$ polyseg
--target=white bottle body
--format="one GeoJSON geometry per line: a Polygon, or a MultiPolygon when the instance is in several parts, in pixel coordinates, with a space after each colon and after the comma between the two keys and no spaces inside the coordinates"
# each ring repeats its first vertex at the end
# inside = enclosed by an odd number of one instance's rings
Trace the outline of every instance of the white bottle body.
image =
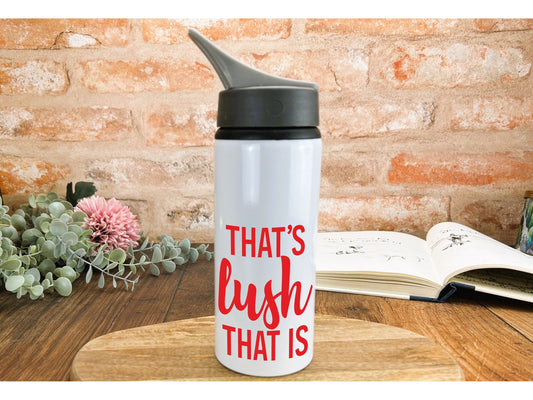
{"type": "Polygon", "coordinates": [[[286,375],[303,369],[311,362],[313,355],[315,284],[314,245],[317,228],[321,157],[321,138],[294,140],[215,140],[215,351],[217,359],[227,368],[243,374],[268,377],[286,375]]]}

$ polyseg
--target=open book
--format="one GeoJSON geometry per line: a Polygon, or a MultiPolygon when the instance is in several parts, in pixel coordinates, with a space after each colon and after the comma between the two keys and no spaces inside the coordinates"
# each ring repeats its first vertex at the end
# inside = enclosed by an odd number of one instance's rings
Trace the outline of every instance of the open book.
{"type": "Polygon", "coordinates": [[[443,221],[430,229],[425,240],[409,234],[386,231],[334,232],[318,233],[316,248],[316,289],[323,290],[422,300],[444,301],[461,286],[488,293],[526,301],[533,302],[533,256],[521,252],[461,224],[443,221]]]}

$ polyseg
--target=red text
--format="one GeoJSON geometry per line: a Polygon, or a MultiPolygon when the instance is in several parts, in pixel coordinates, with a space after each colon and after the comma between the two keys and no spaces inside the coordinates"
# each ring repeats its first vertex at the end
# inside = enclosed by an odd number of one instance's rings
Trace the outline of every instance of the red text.
{"type": "Polygon", "coordinates": [[[267,257],[281,257],[282,251],[282,234],[287,234],[297,243],[291,250],[295,256],[302,255],[305,250],[305,243],[301,236],[305,231],[304,225],[289,225],[286,227],[273,227],[269,228],[243,227],[232,225],[225,225],[230,234],[230,251],[231,255],[239,255],[243,257],[250,257],[254,258],[267,257]]]}
{"type": "Polygon", "coordinates": [[[245,293],[242,293],[242,285],[240,281],[231,279],[232,269],[231,263],[227,258],[223,258],[220,265],[219,276],[218,303],[218,309],[222,314],[226,314],[230,313],[234,306],[238,311],[246,311],[250,320],[254,321],[262,316],[265,326],[269,329],[275,329],[278,325],[281,317],[286,318],[288,314],[292,298],[294,294],[293,308],[295,315],[299,315],[303,314],[309,303],[313,289],[313,285],[310,285],[305,302],[302,307],[301,299],[302,291],[302,285],[300,281],[294,282],[291,286],[290,277],[290,259],[282,255],[281,260],[282,271],[281,290],[277,293],[273,293],[272,284],[272,280],[267,281],[263,289],[263,301],[258,311],[256,308],[256,302],[258,294],[257,286],[251,283],[249,284],[245,293]],[[227,291],[232,282],[233,284],[233,298],[228,299],[227,291]],[[279,297],[279,307],[276,301],[279,297]]]}

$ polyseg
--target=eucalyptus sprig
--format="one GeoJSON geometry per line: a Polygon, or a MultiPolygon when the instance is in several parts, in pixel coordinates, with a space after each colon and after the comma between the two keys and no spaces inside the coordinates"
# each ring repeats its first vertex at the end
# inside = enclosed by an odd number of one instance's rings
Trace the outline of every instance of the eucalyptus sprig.
{"type": "MultiPolygon", "coordinates": [[[[111,250],[104,245],[97,244],[90,241],[92,230],[82,227],[87,214],[74,210],[72,203],[60,197],[55,193],[35,195],[30,194],[27,202],[9,216],[9,207],[0,201],[0,281],[7,291],[15,293],[18,298],[28,294],[31,299],[43,298],[45,292],[54,292],[66,297],[72,293],[72,282],[85,272],[86,283],[90,282],[94,274],[99,274],[97,287],[103,287],[107,276],[115,288],[119,280],[132,290],[139,279],[138,268],[144,271],[148,267],[152,275],[159,276],[161,272],[160,267],[169,274],[175,271],[177,265],[198,261],[200,254],[210,261],[212,254],[204,243],[194,248],[188,239],[176,241],[169,235],[160,235],[157,242],[151,241],[145,236],[135,246],[131,244],[127,250],[119,248],[111,250]]],[[[69,194],[73,194],[70,186],[69,194]]]]}

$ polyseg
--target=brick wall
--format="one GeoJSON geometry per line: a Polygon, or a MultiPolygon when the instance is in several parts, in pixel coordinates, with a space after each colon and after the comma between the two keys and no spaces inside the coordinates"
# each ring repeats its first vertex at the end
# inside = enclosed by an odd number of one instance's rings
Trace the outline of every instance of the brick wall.
{"type": "Polygon", "coordinates": [[[27,193],[54,190],[63,195],[68,181],[93,180],[102,196],[120,198],[140,216],[144,230],[154,235],[164,232],[198,241],[213,241],[213,150],[217,97],[222,86],[205,58],[186,36],[186,26],[194,26],[230,53],[255,67],[282,76],[315,81],[320,85],[321,129],[324,145],[320,213],[320,230],[393,229],[423,236],[430,226],[445,219],[464,223],[507,243],[513,243],[521,213],[523,191],[533,188],[533,20],[315,20],[297,19],[255,20],[0,20],[0,185],[7,203],[14,206],[27,199],[27,193]]]}

